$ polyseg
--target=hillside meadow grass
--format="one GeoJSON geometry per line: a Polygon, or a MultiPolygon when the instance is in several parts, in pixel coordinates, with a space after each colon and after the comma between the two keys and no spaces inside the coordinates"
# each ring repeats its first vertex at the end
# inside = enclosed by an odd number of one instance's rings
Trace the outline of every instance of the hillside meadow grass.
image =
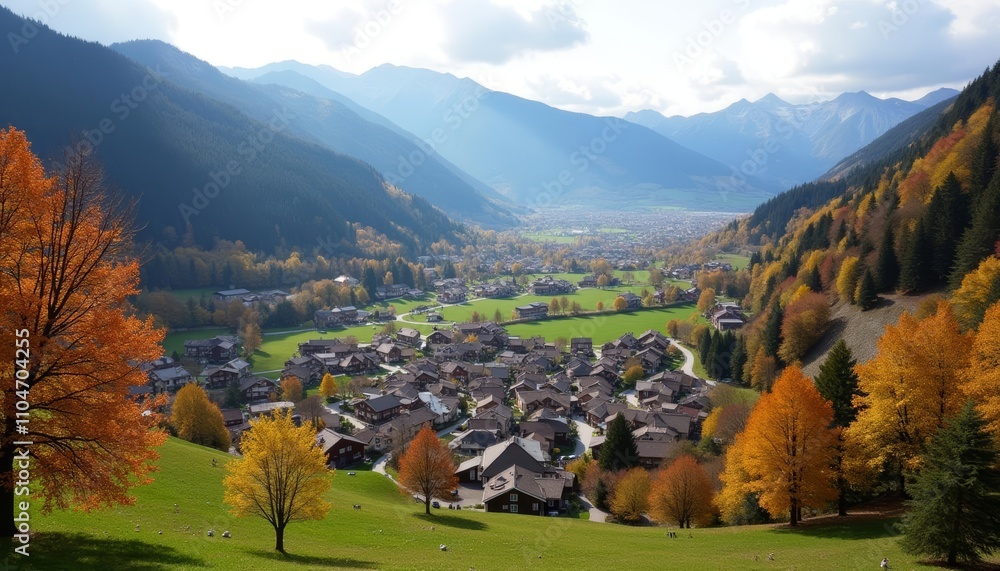
{"type": "Polygon", "coordinates": [[[209,569],[241,571],[340,569],[474,569],[483,570],[526,569],[604,569],[621,567],[625,561],[628,569],[808,569],[819,570],[876,569],[881,558],[888,557],[896,570],[922,567],[900,550],[891,520],[862,520],[806,526],[801,531],[773,525],[703,529],[680,530],[676,539],[668,539],[666,528],[624,526],[567,518],[549,518],[440,509],[425,517],[422,506],[403,494],[384,475],[360,470],[350,477],[344,469],[336,472],[326,499],[334,505],[324,520],[290,524],[284,537],[288,556],[275,553],[273,529],[261,518],[233,518],[222,501],[225,454],[171,438],[161,449],[155,483],[135,489],[136,505],[86,513],[59,511],[48,514],[34,513],[30,560],[8,555],[8,569],[95,571],[172,571],[209,569]],[[228,540],[221,536],[226,529],[233,535],[228,540]]]}

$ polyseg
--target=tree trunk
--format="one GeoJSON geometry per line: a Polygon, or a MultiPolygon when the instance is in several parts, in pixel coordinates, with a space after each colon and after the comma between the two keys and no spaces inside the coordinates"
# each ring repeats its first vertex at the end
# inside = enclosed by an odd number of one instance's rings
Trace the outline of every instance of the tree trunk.
{"type": "Polygon", "coordinates": [[[838,476],[838,516],[843,517],[847,516],[847,499],[846,494],[847,482],[842,476],[838,476]]]}
{"type": "Polygon", "coordinates": [[[276,537],[275,550],[281,553],[285,553],[283,543],[284,525],[275,526],[276,537]]]}
{"type": "Polygon", "coordinates": [[[430,507],[431,499],[430,494],[425,494],[425,512],[428,516],[429,515],[431,514],[430,507]]]}
{"type": "Polygon", "coordinates": [[[798,525],[799,512],[797,500],[791,500],[790,517],[790,526],[794,527],[798,525]]]}
{"type": "MultiPolygon", "coordinates": [[[[5,429],[5,437],[0,448],[0,525],[2,530],[0,537],[12,537],[18,532],[13,520],[15,503],[14,488],[15,475],[13,466],[14,460],[15,420],[14,415],[8,413],[4,421],[5,429]]],[[[13,410],[12,406],[8,408],[13,410]]]]}

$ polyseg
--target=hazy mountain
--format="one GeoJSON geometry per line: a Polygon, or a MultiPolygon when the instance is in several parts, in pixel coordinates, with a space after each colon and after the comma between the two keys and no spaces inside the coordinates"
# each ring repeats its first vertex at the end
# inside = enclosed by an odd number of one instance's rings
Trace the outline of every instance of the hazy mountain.
{"type": "Polygon", "coordinates": [[[471,80],[427,70],[383,65],[360,75],[347,74],[325,66],[309,66],[295,62],[281,62],[254,69],[223,69],[236,77],[294,85],[287,71],[304,76],[383,116],[432,145],[434,149],[462,169],[518,203],[530,206],[581,205],[621,208],[668,205],[741,212],[769,196],[757,189],[753,177],[745,183],[733,179],[733,169],[640,126],[618,119],[567,112],[502,92],[489,90],[471,80]]]}
{"type": "Polygon", "coordinates": [[[435,155],[425,157],[419,168],[401,171],[400,164],[425,154],[414,139],[384,118],[355,104],[348,99],[314,84],[318,88],[307,93],[301,86],[257,85],[229,77],[207,63],[168,44],[157,41],[135,41],[111,46],[117,51],[151,68],[158,69],[172,82],[238,108],[252,118],[264,121],[278,108],[291,110],[289,132],[343,154],[363,160],[378,169],[384,177],[404,190],[423,197],[453,216],[474,221],[485,226],[509,226],[517,221],[507,208],[484,196],[483,192],[492,193],[491,189],[435,155]]]}
{"type": "Polygon", "coordinates": [[[741,100],[718,112],[698,114],[690,117],[675,116],[665,117],[656,111],[644,110],[626,115],[627,120],[650,128],[663,135],[725,164],[733,165],[764,166],[761,177],[772,184],[785,188],[817,178],[845,157],[870,143],[896,125],[925,109],[955,96],[957,91],[943,88],[935,91],[916,101],[909,102],[894,98],[885,100],[874,97],[865,92],[845,93],[830,101],[801,104],[790,104],[772,93],[754,102],[741,100]]]}
{"type": "MultiPolygon", "coordinates": [[[[311,251],[320,240],[326,256],[357,254],[355,223],[373,228],[412,251],[421,251],[434,240],[453,237],[461,229],[423,199],[390,189],[371,166],[288,134],[294,112],[274,104],[260,122],[232,107],[178,86],[163,76],[104,46],[60,35],[36,23],[39,32],[13,54],[9,50],[0,56],[0,77],[11,79],[0,92],[0,125],[11,125],[26,132],[36,153],[46,160],[60,157],[65,147],[79,137],[77,145],[94,150],[112,185],[138,200],[138,222],[145,227],[143,236],[171,246],[181,243],[185,234],[205,247],[220,239],[244,241],[250,248],[270,251],[278,247],[299,246],[311,251]]],[[[0,32],[4,37],[23,28],[25,20],[0,7],[0,32]]]]}

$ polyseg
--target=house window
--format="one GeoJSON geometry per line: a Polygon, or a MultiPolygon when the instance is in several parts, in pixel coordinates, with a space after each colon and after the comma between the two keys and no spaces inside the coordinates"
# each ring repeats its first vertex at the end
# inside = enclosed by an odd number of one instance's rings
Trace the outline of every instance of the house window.
{"type": "Polygon", "coordinates": [[[510,512],[513,513],[518,513],[518,506],[515,504],[511,504],[510,507],[510,512]]]}
{"type": "Polygon", "coordinates": [[[538,512],[539,510],[539,504],[537,503],[533,503],[532,506],[532,511],[534,512],[538,512]]]}
{"type": "Polygon", "coordinates": [[[345,452],[345,448],[340,448],[339,450],[339,454],[343,454],[345,452]]]}
{"type": "Polygon", "coordinates": [[[510,495],[510,500],[511,502],[515,502],[518,501],[518,495],[513,493],[511,494],[510,495]]]}
{"type": "Polygon", "coordinates": [[[553,500],[548,500],[548,505],[549,507],[553,507],[555,505],[555,501],[553,500]]]}
{"type": "Polygon", "coordinates": [[[508,505],[504,504],[506,505],[502,505],[502,509],[503,511],[507,511],[508,509],[508,505]]]}

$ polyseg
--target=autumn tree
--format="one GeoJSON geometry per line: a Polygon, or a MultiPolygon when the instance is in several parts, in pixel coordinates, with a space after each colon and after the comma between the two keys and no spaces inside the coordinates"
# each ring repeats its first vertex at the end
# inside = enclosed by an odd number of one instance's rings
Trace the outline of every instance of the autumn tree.
{"type": "Polygon", "coordinates": [[[227,475],[224,480],[224,502],[231,506],[231,513],[238,517],[254,515],[264,518],[275,529],[275,549],[284,554],[284,532],[289,523],[307,520],[321,520],[327,513],[331,505],[322,498],[331,485],[325,454],[315,444],[315,433],[310,426],[296,427],[287,413],[270,416],[266,415],[251,421],[250,428],[241,438],[242,458],[232,460],[226,465],[227,475]]]}
{"type": "Polygon", "coordinates": [[[807,351],[820,339],[827,329],[830,318],[830,308],[825,295],[820,293],[806,293],[788,304],[784,311],[781,333],[782,341],[778,351],[778,356],[786,363],[795,363],[801,360],[807,351]]]}
{"type": "Polygon", "coordinates": [[[623,296],[617,296],[613,303],[613,307],[615,311],[624,311],[627,307],[627,302],[623,296]]]}
{"type": "Polygon", "coordinates": [[[960,333],[958,324],[947,302],[940,302],[936,315],[918,321],[905,312],[896,325],[889,325],[878,342],[876,357],[856,367],[861,395],[854,402],[859,411],[856,420],[846,431],[844,436],[849,448],[857,451],[855,455],[862,469],[854,478],[860,481],[867,479],[865,467],[869,473],[893,470],[901,479],[905,472],[917,469],[927,441],[945,422],[947,418],[957,413],[965,400],[959,389],[961,372],[968,363],[970,337],[960,333]]]}
{"type": "Polygon", "coordinates": [[[596,310],[599,311],[599,312],[604,310],[604,304],[602,301],[598,301],[596,305],[596,310]]]}
{"type": "Polygon", "coordinates": [[[783,512],[789,513],[790,525],[797,526],[802,508],[820,508],[836,496],[830,467],[833,463],[835,435],[831,429],[832,409],[829,403],[822,398],[812,382],[796,367],[787,367],[776,381],[771,392],[761,396],[747,423],[747,429],[737,438],[745,440],[743,446],[736,448],[743,453],[742,466],[751,477],[750,488],[760,493],[760,505],[775,517],[783,512]]]}
{"type": "Polygon", "coordinates": [[[449,450],[429,427],[424,427],[411,442],[409,447],[399,460],[399,480],[402,486],[413,493],[420,494],[424,499],[426,514],[430,514],[430,504],[433,497],[447,498],[458,485],[455,467],[449,450]]]}
{"type": "Polygon", "coordinates": [[[979,413],[983,418],[987,428],[1000,444],[1000,303],[996,303],[985,312],[985,316],[972,344],[968,365],[962,373],[962,389],[965,395],[976,403],[979,413]]]}
{"type": "Polygon", "coordinates": [[[976,411],[973,402],[968,402],[959,413],[937,432],[925,453],[923,466],[910,489],[913,500],[907,502],[908,510],[902,525],[903,533],[902,546],[907,553],[944,558],[951,567],[960,560],[965,563],[977,563],[998,550],[1000,542],[1000,474],[998,463],[1000,459],[993,438],[987,431],[985,422],[976,411]]]}
{"type": "Polygon", "coordinates": [[[774,357],[767,355],[763,347],[757,353],[753,361],[751,377],[751,385],[758,390],[762,392],[767,392],[771,390],[771,387],[777,375],[777,365],[774,357]]]}
{"type": "Polygon", "coordinates": [[[549,315],[556,315],[560,313],[560,304],[558,298],[552,298],[549,304],[549,315]]]}
{"type": "Polygon", "coordinates": [[[1000,260],[996,257],[989,257],[979,264],[977,268],[965,275],[960,286],[954,293],[952,299],[954,305],[956,316],[964,329],[976,329],[982,321],[988,308],[1000,300],[1000,260]]]}
{"type": "Polygon", "coordinates": [[[300,380],[295,375],[290,375],[281,380],[281,398],[286,401],[293,402],[293,403],[302,400],[303,394],[303,388],[300,380]]]}
{"type": "Polygon", "coordinates": [[[0,133],[0,294],[0,345],[4,366],[0,368],[4,398],[2,412],[4,427],[0,457],[0,511],[8,515],[0,520],[5,537],[17,533],[9,514],[14,513],[14,440],[31,441],[32,498],[46,510],[74,507],[86,510],[135,501],[128,493],[133,486],[149,483],[157,448],[167,435],[156,430],[162,398],[140,403],[129,397],[129,387],[147,385],[148,379],[138,365],[161,357],[163,332],[153,328],[153,319],[140,320],[131,311],[127,299],[138,294],[139,264],[134,251],[131,209],[106,191],[103,174],[86,155],[67,155],[60,170],[48,178],[21,131],[12,128],[0,133]],[[30,423],[17,415],[15,395],[24,395],[31,404],[30,423]]]}
{"type": "Polygon", "coordinates": [[[664,282],[664,276],[661,270],[654,268],[649,270],[649,274],[648,281],[652,286],[657,287],[661,286],[664,282]]]}
{"type": "Polygon", "coordinates": [[[629,470],[621,477],[616,486],[610,502],[611,513],[622,522],[632,524],[639,522],[643,514],[648,510],[651,484],[649,473],[640,466],[629,470]]]}
{"type": "Polygon", "coordinates": [[[261,330],[259,324],[254,320],[247,323],[242,331],[243,354],[247,358],[251,357],[261,346],[262,342],[261,330]]]}
{"type": "Polygon", "coordinates": [[[645,371],[641,365],[633,365],[626,370],[622,377],[622,380],[625,385],[630,387],[634,387],[636,382],[645,376],[645,371]]]}
{"type": "Polygon", "coordinates": [[[296,403],[295,411],[302,416],[303,420],[309,421],[314,429],[318,431],[321,427],[320,424],[322,419],[322,415],[326,412],[326,408],[322,404],[320,395],[315,395],[305,398],[296,403]]]}
{"type": "Polygon", "coordinates": [[[682,528],[686,527],[690,528],[694,524],[703,525],[709,523],[712,513],[713,487],[708,475],[693,456],[685,454],[675,459],[666,469],[661,471],[652,484],[649,502],[649,510],[652,518],[658,522],[675,524],[682,528]]]}
{"type": "Polygon", "coordinates": [[[195,383],[189,383],[179,390],[172,405],[170,422],[179,437],[193,443],[214,448],[228,452],[230,445],[230,436],[223,419],[222,414],[218,406],[210,401],[204,389],[195,383]]]}
{"type": "Polygon", "coordinates": [[[338,392],[337,379],[328,373],[325,373],[321,381],[320,388],[320,395],[327,399],[333,398],[338,392]]]}
{"type": "Polygon", "coordinates": [[[716,294],[715,290],[711,288],[708,288],[702,291],[697,302],[697,309],[703,314],[705,314],[715,306],[716,302],[716,294]]]}
{"type": "Polygon", "coordinates": [[[637,466],[639,461],[637,444],[628,423],[623,414],[617,414],[608,426],[605,440],[601,447],[598,458],[598,462],[601,469],[607,471],[618,471],[637,466]]]}
{"type": "Polygon", "coordinates": [[[855,303],[855,293],[857,289],[858,281],[861,277],[861,270],[863,269],[857,257],[849,256],[843,260],[837,279],[836,286],[838,295],[841,301],[847,303],[855,303]]]}
{"type": "Polygon", "coordinates": [[[604,274],[598,276],[596,281],[598,288],[604,289],[608,286],[610,282],[610,278],[606,275],[602,275],[604,274]]]}

